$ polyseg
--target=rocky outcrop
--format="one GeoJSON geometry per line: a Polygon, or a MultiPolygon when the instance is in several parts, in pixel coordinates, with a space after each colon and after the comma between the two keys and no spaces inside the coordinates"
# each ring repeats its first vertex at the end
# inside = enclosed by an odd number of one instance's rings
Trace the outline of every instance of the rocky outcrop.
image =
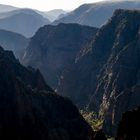
{"type": "Polygon", "coordinates": [[[94,133],[90,127],[85,121],[79,113],[76,107],[72,103],[72,102],[65,98],[63,98],[53,92],[51,88],[47,86],[42,76],[38,70],[36,71],[31,68],[26,68],[21,65],[15,58],[11,51],[4,51],[0,46],[0,139],[5,140],[10,139],[19,140],[25,140],[29,139],[38,140],[43,140],[47,139],[48,140],[92,140],[93,135],[94,133]]]}
{"type": "Polygon", "coordinates": [[[49,85],[55,89],[57,86],[62,73],[65,69],[67,67],[74,63],[76,56],[79,52],[81,48],[85,46],[93,37],[98,29],[86,26],[82,26],[77,24],[60,24],[56,26],[49,25],[41,28],[40,28],[36,34],[31,40],[24,54],[22,61],[23,64],[27,66],[29,65],[35,68],[39,68],[42,73],[47,81],[49,85]]]}
{"type": "Polygon", "coordinates": [[[116,138],[116,140],[128,140],[128,139],[132,140],[136,140],[140,139],[140,134],[139,136],[140,130],[140,107],[132,111],[127,111],[129,112],[124,113],[120,123],[119,126],[116,138]]]}
{"type": "Polygon", "coordinates": [[[99,116],[105,119],[103,128],[105,132],[109,135],[114,135],[116,131],[122,113],[134,108],[140,105],[139,86],[139,74],[140,66],[139,62],[140,56],[140,40],[139,36],[140,26],[140,11],[123,10],[119,9],[120,10],[116,10],[112,18],[108,22],[108,23],[99,30],[93,40],[88,46],[81,50],[80,54],[77,58],[75,62],[68,70],[63,73],[60,84],[58,88],[58,93],[64,96],[70,97],[79,107],[88,107],[89,110],[99,113],[99,116]]]}

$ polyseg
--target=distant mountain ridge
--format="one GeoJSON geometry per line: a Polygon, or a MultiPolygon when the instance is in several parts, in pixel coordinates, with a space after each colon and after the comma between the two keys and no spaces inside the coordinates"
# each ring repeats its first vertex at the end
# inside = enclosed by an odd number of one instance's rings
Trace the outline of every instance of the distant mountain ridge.
{"type": "Polygon", "coordinates": [[[51,20],[52,21],[59,19],[63,14],[63,16],[67,14],[67,12],[61,9],[56,9],[52,10],[45,12],[46,16],[51,20]],[[49,18],[49,17],[50,17],[51,18],[49,18]]]}
{"type": "MultiPolygon", "coordinates": [[[[40,11],[36,9],[26,8],[21,8],[8,5],[0,4],[0,18],[3,18],[7,16],[8,15],[10,15],[16,12],[18,12],[15,10],[22,10],[22,11],[26,9],[30,10],[30,12],[34,12],[32,11],[36,12],[41,15],[45,18],[49,20],[51,22],[55,20],[60,18],[61,17],[62,17],[68,13],[68,11],[64,11],[63,9],[55,9],[48,11],[40,11]],[[15,12],[13,12],[14,10],[15,12]]],[[[24,11],[24,12],[28,13],[25,11],[24,11]]],[[[29,11],[28,12],[29,14],[29,11]]]]}
{"type": "Polygon", "coordinates": [[[14,32],[21,34],[27,37],[29,37],[33,36],[38,29],[42,26],[47,25],[45,24],[50,24],[50,21],[48,19],[44,18],[39,14],[33,10],[29,9],[17,9],[19,10],[14,10],[10,12],[5,13],[1,14],[0,12],[0,29],[8,30],[14,32]]]}
{"type": "Polygon", "coordinates": [[[140,9],[140,2],[136,0],[132,1],[129,1],[125,0],[123,1],[106,1],[100,2],[89,4],[84,4],[79,7],[73,11],[68,14],[67,16],[63,17],[60,19],[53,22],[53,24],[66,23],[76,23],[80,24],[85,25],[96,27],[100,27],[105,24],[108,20],[112,16],[114,11],[117,9],[140,9]]]}
{"type": "MultiPolygon", "coordinates": [[[[45,18],[52,22],[53,21],[57,19],[58,19],[63,16],[67,13],[69,12],[62,10],[64,9],[55,9],[48,11],[40,11],[36,9],[27,8],[23,8],[15,7],[8,5],[0,4],[0,18],[7,17],[5,16],[10,15],[16,12],[17,12],[19,12],[15,10],[21,10],[27,13],[25,10],[26,9],[30,10],[30,12],[34,13],[33,12],[33,11],[36,12],[41,15],[45,18]],[[13,12],[14,10],[15,12],[13,12]]],[[[27,12],[29,13],[29,11],[27,12]]]]}
{"type": "Polygon", "coordinates": [[[8,5],[0,4],[0,13],[5,12],[14,11],[12,10],[17,10],[19,8],[12,6],[8,5]]]}

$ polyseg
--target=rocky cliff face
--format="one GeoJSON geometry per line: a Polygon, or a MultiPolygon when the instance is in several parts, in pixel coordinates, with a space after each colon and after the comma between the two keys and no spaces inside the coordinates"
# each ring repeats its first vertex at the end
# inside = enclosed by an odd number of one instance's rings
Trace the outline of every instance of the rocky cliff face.
{"type": "Polygon", "coordinates": [[[68,99],[60,97],[53,92],[51,88],[46,85],[42,76],[38,70],[36,71],[31,68],[26,68],[21,65],[15,58],[12,52],[8,51],[4,51],[0,46],[0,139],[5,140],[9,139],[20,140],[25,140],[29,139],[38,140],[46,140],[44,139],[51,140],[92,140],[92,136],[94,133],[89,126],[84,120],[81,116],[76,108],[68,99]]]}
{"type": "Polygon", "coordinates": [[[123,116],[119,125],[118,131],[117,133],[116,140],[126,140],[130,139],[132,140],[136,140],[140,139],[139,130],[140,130],[139,126],[140,122],[140,107],[132,111],[129,111],[124,114],[123,115],[123,116]]]}
{"type": "Polygon", "coordinates": [[[22,62],[25,65],[31,65],[32,67],[39,68],[42,73],[47,81],[49,85],[50,85],[55,89],[57,86],[61,75],[65,68],[75,61],[76,56],[79,52],[79,50],[87,44],[92,39],[98,29],[86,26],[82,26],[77,24],[58,24],[60,25],[56,26],[49,25],[41,28],[31,40],[23,57],[22,62]]]}
{"type": "MultiPolygon", "coordinates": [[[[138,94],[139,90],[139,76],[140,64],[138,60],[140,59],[140,40],[139,35],[140,19],[140,15],[139,11],[131,11],[117,10],[113,18],[115,22],[115,20],[118,20],[119,22],[115,31],[115,35],[116,35],[114,43],[112,47],[108,58],[103,68],[99,78],[97,83],[98,87],[97,87],[93,97],[93,99],[96,95],[101,94],[101,90],[103,94],[102,101],[102,102],[100,106],[100,112],[105,113],[105,122],[104,124],[106,132],[111,132],[112,130],[112,133],[116,132],[115,128],[117,128],[118,123],[121,118],[121,114],[126,111],[133,108],[137,107],[140,103],[140,95],[138,94]],[[109,126],[111,126],[111,127],[109,131],[109,126]],[[111,125],[110,124],[111,121],[111,125]]],[[[92,102],[94,105],[94,99],[91,100],[90,106],[92,106],[92,102]]]]}
{"type": "Polygon", "coordinates": [[[58,91],[61,95],[70,97],[79,107],[87,106],[89,110],[98,112],[101,117],[105,118],[104,125],[104,130],[107,132],[105,133],[114,135],[115,132],[122,113],[139,105],[140,105],[139,86],[139,75],[140,65],[139,61],[140,57],[140,37],[139,33],[140,25],[140,11],[135,11],[123,10],[119,9],[121,10],[116,10],[113,16],[106,25],[101,28],[97,33],[92,42],[88,46],[81,50],[80,54],[77,58],[75,63],[66,71],[63,73],[63,77],[58,88],[58,91]]]}

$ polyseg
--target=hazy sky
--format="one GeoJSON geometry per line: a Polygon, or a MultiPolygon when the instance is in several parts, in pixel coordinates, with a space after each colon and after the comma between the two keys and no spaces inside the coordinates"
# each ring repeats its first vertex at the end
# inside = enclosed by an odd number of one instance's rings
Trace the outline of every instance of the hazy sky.
{"type": "Polygon", "coordinates": [[[53,9],[60,9],[71,10],[75,8],[84,3],[90,3],[102,1],[104,0],[0,0],[0,4],[6,4],[15,6],[20,7],[25,7],[32,8],[44,11],[47,11],[53,9]]]}

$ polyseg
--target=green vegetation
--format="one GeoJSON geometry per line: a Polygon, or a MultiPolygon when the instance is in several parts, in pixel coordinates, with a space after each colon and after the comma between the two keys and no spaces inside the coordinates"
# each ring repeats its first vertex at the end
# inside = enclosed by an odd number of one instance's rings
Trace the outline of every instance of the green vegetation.
{"type": "Polygon", "coordinates": [[[116,140],[113,138],[109,138],[106,140],[116,140]]]}
{"type": "Polygon", "coordinates": [[[97,131],[101,129],[102,129],[103,121],[103,120],[98,118],[97,114],[94,112],[89,112],[84,110],[80,110],[80,112],[84,118],[89,124],[93,129],[93,130],[97,131]]]}
{"type": "MultiPolygon", "coordinates": [[[[84,110],[80,110],[81,115],[83,116],[86,121],[87,121],[94,131],[97,131],[102,129],[103,123],[104,119],[103,121],[102,117],[99,118],[97,114],[94,112],[89,112],[84,110]]],[[[108,137],[107,140],[116,140],[114,138],[108,137]]]]}

